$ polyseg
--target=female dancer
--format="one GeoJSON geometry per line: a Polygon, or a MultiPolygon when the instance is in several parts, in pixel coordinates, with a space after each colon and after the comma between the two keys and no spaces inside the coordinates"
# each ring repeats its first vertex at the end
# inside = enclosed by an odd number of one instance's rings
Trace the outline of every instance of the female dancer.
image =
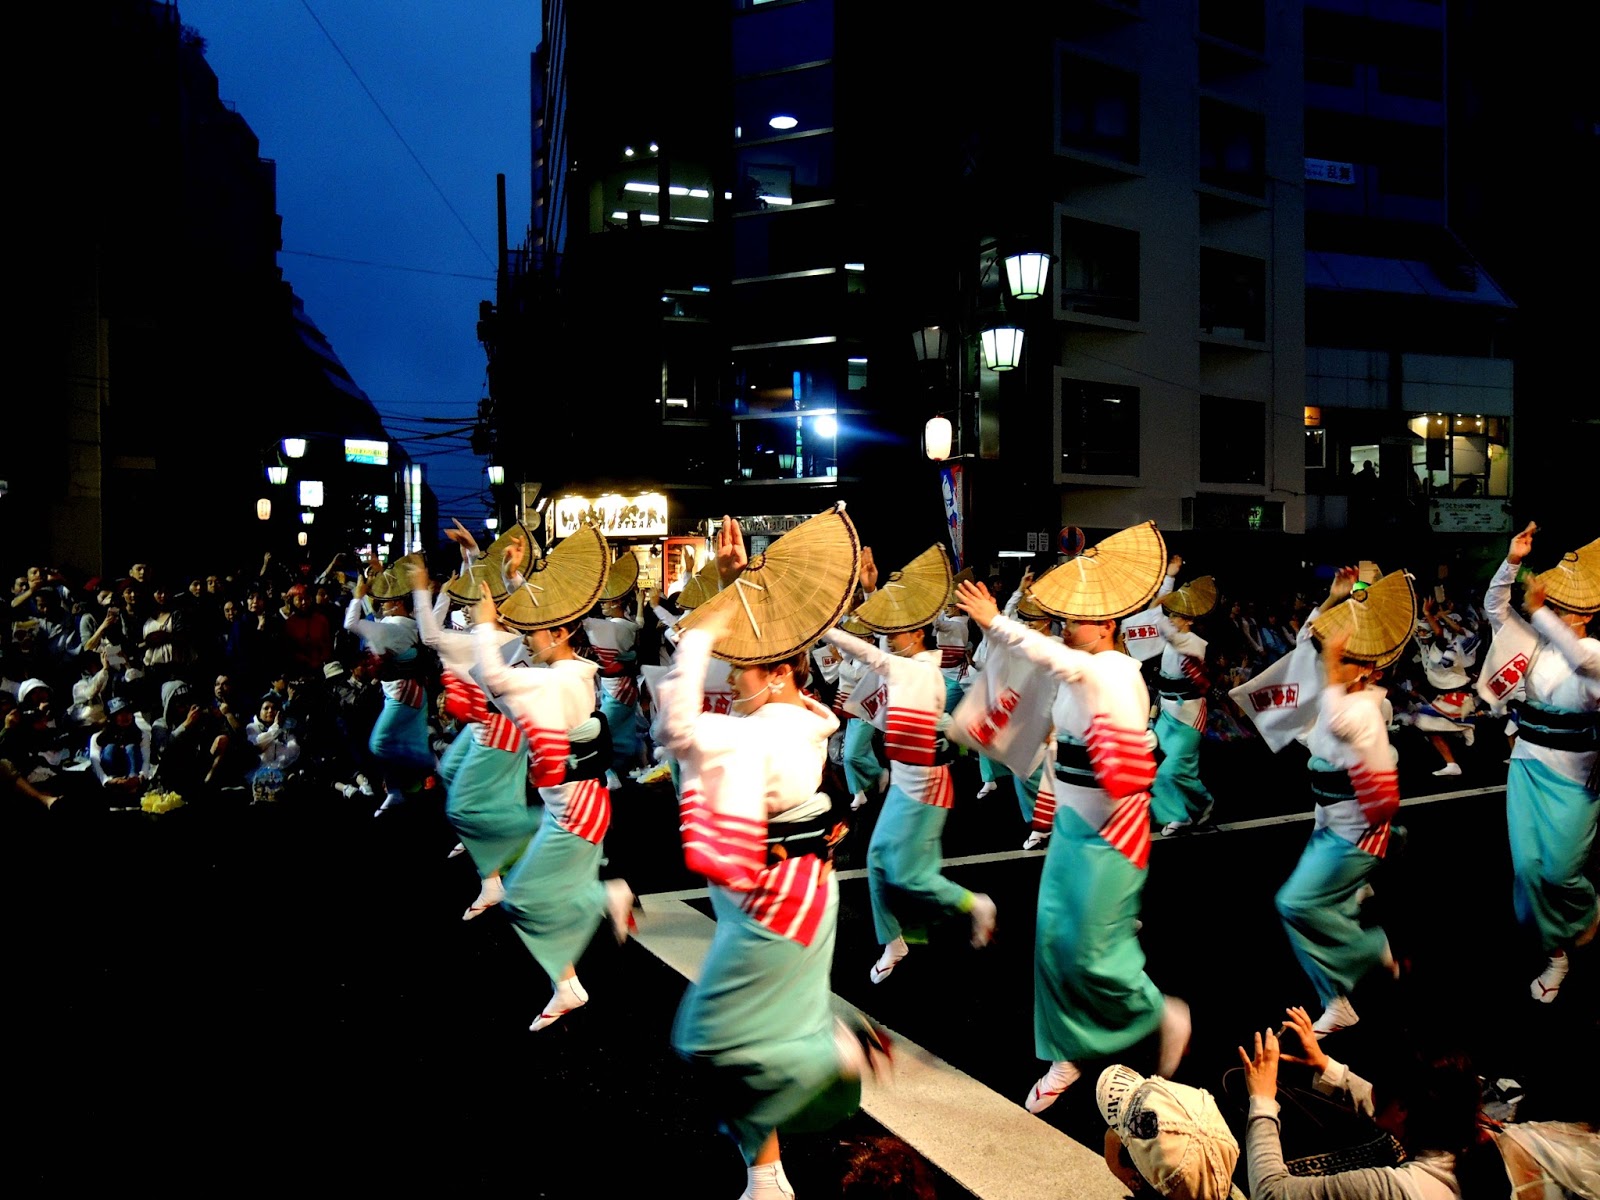
{"type": "Polygon", "coordinates": [[[530,744],[530,777],[544,801],[544,816],[530,844],[505,879],[502,903],[523,943],[551,980],[553,996],[529,1028],[539,1032],[590,999],[576,974],[575,963],[608,913],[618,942],[625,940],[633,895],[621,880],[599,881],[603,839],[609,827],[612,806],[603,778],[611,760],[603,721],[593,712],[596,665],[575,655],[570,640],[588,606],[568,612],[547,590],[543,609],[529,605],[519,611],[530,618],[524,639],[536,670],[508,668],[499,644],[499,614],[488,583],[483,583],[474,632],[480,676],[491,699],[508,707],[530,744]]]}
{"type": "Polygon", "coordinates": [[[1592,941],[1600,924],[1595,884],[1582,873],[1596,835],[1600,721],[1600,642],[1587,636],[1589,619],[1600,606],[1600,577],[1589,556],[1600,556],[1600,543],[1593,543],[1531,580],[1525,594],[1528,622],[1511,610],[1510,589],[1520,564],[1531,551],[1536,525],[1530,523],[1511,543],[1508,555],[1489,585],[1484,606],[1496,633],[1478,688],[1487,701],[1500,702],[1522,692],[1524,699],[1515,708],[1519,725],[1507,781],[1507,819],[1515,874],[1514,907],[1519,924],[1537,931],[1548,963],[1529,988],[1534,999],[1553,1002],[1570,968],[1569,949],[1592,941]]]}
{"type": "MultiPolygon", "coordinates": [[[[839,655],[838,684],[833,707],[835,714],[844,724],[841,753],[841,762],[848,787],[852,793],[851,810],[860,810],[868,803],[871,790],[880,790],[880,781],[884,773],[874,748],[875,728],[872,721],[846,713],[845,706],[871,672],[862,662],[835,646],[839,655]]],[[[871,636],[871,631],[847,616],[842,623],[843,628],[858,635],[871,636]]]]}
{"type": "MultiPolygon", "coordinates": [[[[542,810],[527,803],[528,742],[512,718],[490,704],[488,696],[475,679],[476,649],[472,635],[442,628],[452,596],[442,588],[437,606],[431,601],[429,576],[419,563],[409,564],[414,607],[423,642],[440,654],[446,707],[465,727],[440,759],[439,772],[447,787],[445,814],[475,866],[481,882],[479,894],[461,918],[470,921],[501,902],[505,892],[500,874],[519,858],[539,826],[542,810]]],[[[526,654],[517,634],[499,633],[498,648],[508,666],[520,665],[526,654]]],[[[498,564],[465,570],[463,578],[483,585],[501,574],[498,564]]]]}
{"type": "MultiPolygon", "coordinates": [[[[1307,737],[1309,781],[1315,805],[1315,827],[1297,866],[1275,896],[1275,904],[1296,957],[1325,1007],[1312,1029],[1320,1036],[1350,1027],[1359,1020],[1348,995],[1367,972],[1379,965],[1398,978],[1399,966],[1381,927],[1361,925],[1360,909],[1371,878],[1387,849],[1390,819],[1400,804],[1396,755],[1388,739],[1385,690],[1375,685],[1383,667],[1397,659],[1407,640],[1380,656],[1350,654],[1351,633],[1330,623],[1328,618],[1350,595],[1357,571],[1346,567],[1336,574],[1328,599],[1302,628],[1301,639],[1315,635],[1322,643],[1324,682],[1313,727],[1307,737]]],[[[1407,586],[1404,600],[1408,630],[1412,603],[1407,586]]]]}
{"type": "MultiPolygon", "coordinates": [[[[901,916],[910,917],[913,910],[969,915],[972,924],[971,943],[976,949],[988,945],[996,922],[996,907],[987,895],[969,891],[942,875],[942,833],[953,799],[947,741],[939,734],[939,719],[945,714],[946,682],[939,668],[940,655],[927,644],[930,627],[939,610],[935,607],[925,612],[902,614],[926,624],[909,630],[887,634],[888,652],[833,627],[823,637],[887,681],[887,700],[881,712],[891,783],[868,847],[868,880],[875,931],[884,949],[869,973],[872,983],[884,982],[910,950],[901,916]]],[[[876,568],[863,561],[862,590],[872,593],[877,584],[876,568]]]]}
{"type": "MultiPolygon", "coordinates": [[[[845,1023],[831,1011],[831,974],[839,897],[829,853],[830,802],[817,792],[836,718],[801,691],[806,679],[806,654],[730,671],[733,713],[703,712],[703,689],[713,647],[728,634],[738,610],[721,608],[682,634],[672,670],[659,685],[657,726],[664,744],[682,763],[685,862],[708,879],[717,926],[698,981],[688,989],[676,1017],[671,1041],[678,1053],[716,1081],[722,1124],[738,1145],[749,1172],[743,1200],[794,1196],[782,1166],[777,1130],[824,1127],[858,1105],[860,1074],[887,1062],[887,1038],[858,1014],[845,1023]]],[[[725,522],[718,549],[730,583],[745,561],[737,522],[725,522]]]]}
{"type": "Polygon", "coordinates": [[[1215,588],[1193,587],[1171,590],[1184,560],[1176,554],[1170,558],[1156,623],[1163,639],[1158,681],[1160,714],[1156,724],[1158,742],[1163,755],[1151,792],[1151,813],[1162,825],[1164,838],[1204,824],[1210,819],[1214,801],[1199,775],[1200,747],[1207,721],[1207,693],[1211,684],[1204,671],[1207,642],[1192,631],[1192,622],[1215,604],[1215,588]]]}
{"type": "Polygon", "coordinates": [[[406,665],[415,662],[420,641],[417,624],[406,612],[411,600],[407,581],[394,579],[373,555],[369,573],[360,578],[346,612],[343,628],[359,636],[366,648],[389,664],[382,684],[385,700],[369,739],[369,749],[383,771],[385,799],[373,815],[378,816],[402,804],[407,794],[415,792],[436,764],[428,743],[425,688],[422,682],[407,675],[406,665]],[[378,601],[379,620],[368,619],[366,596],[370,590],[378,601]]]}
{"type": "MultiPolygon", "coordinates": [[[[1149,702],[1138,662],[1117,650],[1117,614],[1101,619],[1067,619],[1063,644],[1002,616],[987,590],[963,583],[958,603],[997,643],[1009,646],[1059,681],[1053,712],[1056,729],[1053,767],[1056,810],[1038,893],[1034,1021],[1036,1053],[1051,1064],[1024,1101],[1029,1112],[1044,1112],[1079,1076],[1082,1061],[1116,1055],[1160,1030],[1159,1075],[1171,1076],[1188,1042],[1190,1022],[1186,1003],[1163,995],[1146,974],[1136,930],[1149,846],[1148,786],[1154,774],[1147,728],[1149,702]]],[[[1154,593],[1155,578],[1143,602],[1154,593]]]]}

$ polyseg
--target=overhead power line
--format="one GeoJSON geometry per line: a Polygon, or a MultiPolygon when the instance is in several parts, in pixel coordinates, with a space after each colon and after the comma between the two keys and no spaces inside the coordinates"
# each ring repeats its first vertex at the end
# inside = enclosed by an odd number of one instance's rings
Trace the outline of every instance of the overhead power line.
{"type": "Polygon", "coordinates": [[[337,42],[312,8],[308,0],[300,0],[303,6],[396,136],[445,205],[492,268],[496,267],[495,260],[483,246],[400,131],[337,42]]]}
{"type": "Polygon", "coordinates": [[[484,275],[447,271],[358,259],[344,256],[297,250],[282,249],[279,253],[295,256],[389,270],[489,282],[495,282],[494,277],[484,275]]]}

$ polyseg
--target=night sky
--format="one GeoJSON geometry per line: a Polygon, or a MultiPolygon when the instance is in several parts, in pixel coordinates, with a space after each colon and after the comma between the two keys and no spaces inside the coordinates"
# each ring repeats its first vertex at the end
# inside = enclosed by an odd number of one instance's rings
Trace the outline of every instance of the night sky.
{"type": "Polygon", "coordinates": [[[416,435],[445,428],[420,417],[471,419],[486,388],[485,356],[475,334],[478,301],[492,298],[496,233],[495,174],[507,175],[509,240],[521,242],[530,205],[528,192],[530,57],[541,35],[538,0],[260,0],[181,0],[180,17],[207,40],[206,58],[219,78],[219,92],[255,129],[263,156],[275,160],[284,246],[279,265],[353,377],[374,402],[390,431],[427,470],[445,524],[457,514],[476,528],[488,511],[482,458],[471,456],[465,435],[417,442],[416,435]]]}

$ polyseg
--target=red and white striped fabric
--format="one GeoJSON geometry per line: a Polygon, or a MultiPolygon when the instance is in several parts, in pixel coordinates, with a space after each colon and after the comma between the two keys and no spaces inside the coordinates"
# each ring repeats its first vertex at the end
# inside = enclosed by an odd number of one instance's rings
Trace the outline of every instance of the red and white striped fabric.
{"type": "Polygon", "coordinates": [[[1045,833],[1052,832],[1057,806],[1052,777],[1053,773],[1048,764],[1042,773],[1040,788],[1034,802],[1034,814],[1030,826],[1033,830],[1045,833]]]}
{"type": "Polygon", "coordinates": [[[516,722],[498,712],[486,712],[484,719],[473,724],[473,736],[479,744],[487,748],[512,753],[519,751],[524,743],[523,735],[516,722]]]}
{"type": "Polygon", "coordinates": [[[628,671],[629,664],[624,661],[618,648],[590,644],[600,666],[603,687],[616,701],[624,705],[637,703],[638,693],[636,681],[628,671]]]}
{"type": "Polygon", "coordinates": [[[1113,801],[1113,809],[1099,830],[1102,837],[1140,869],[1147,867],[1150,844],[1149,815],[1150,792],[1157,770],[1146,729],[1120,729],[1103,716],[1097,715],[1091,718],[1085,741],[1096,780],[1113,801]]]}
{"type": "Polygon", "coordinates": [[[609,792],[602,779],[590,779],[563,786],[570,789],[560,814],[559,823],[564,830],[592,844],[600,844],[609,828],[611,812],[609,792]]]}
{"type": "Polygon", "coordinates": [[[394,697],[401,703],[413,708],[423,708],[426,696],[425,688],[416,680],[407,679],[395,682],[395,690],[394,697]]]}
{"type": "Polygon", "coordinates": [[[680,831],[687,868],[710,881],[735,891],[748,892],[758,887],[760,874],[766,869],[766,823],[761,820],[745,818],[712,810],[697,790],[685,789],[680,804],[680,831]]]}
{"type": "Polygon", "coordinates": [[[753,889],[743,901],[741,908],[756,921],[774,932],[803,946],[809,946],[817,934],[827,907],[830,866],[815,855],[807,854],[778,863],[759,872],[753,889]]]}
{"type": "Polygon", "coordinates": [[[1192,655],[1184,654],[1181,660],[1180,667],[1185,677],[1203,693],[1208,692],[1213,682],[1206,670],[1204,660],[1192,655]]]}
{"type": "Polygon", "coordinates": [[[941,657],[940,665],[941,669],[949,669],[966,665],[966,647],[961,645],[942,645],[938,647],[941,657]]]}
{"type": "Polygon", "coordinates": [[[488,717],[487,699],[479,686],[470,679],[464,679],[445,669],[441,674],[445,697],[446,712],[457,720],[466,723],[475,723],[483,721],[488,717]]]}
{"type": "Polygon", "coordinates": [[[849,718],[849,714],[845,711],[845,706],[850,697],[851,689],[841,683],[835,694],[831,709],[842,725],[849,718]]]}
{"type": "Polygon", "coordinates": [[[1197,708],[1193,718],[1188,724],[1193,728],[1203,733],[1206,728],[1208,717],[1208,701],[1202,698],[1198,702],[1197,708]]]}
{"type": "Polygon", "coordinates": [[[1394,768],[1376,769],[1363,764],[1350,769],[1349,774],[1362,813],[1369,823],[1368,830],[1356,844],[1358,848],[1380,858],[1385,855],[1390,835],[1390,822],[1399,809],[1401,799],[1397,772],[1394,768]]]}
{"type": "Polygon", "coordinates": [[[520,730],[528,739],[530,751],[529,779],[537,787],[555,787],[564,784],[570,746],[565,729],[539,728],[522,720],[520,730]]]}
{"type": "Polygon", "coordinates": [[[887,711],[884,728],[886,754],[890,761],[922,766],[934,766],[936,756],[937,720],[939,713],[891,705],[887,711]]]}

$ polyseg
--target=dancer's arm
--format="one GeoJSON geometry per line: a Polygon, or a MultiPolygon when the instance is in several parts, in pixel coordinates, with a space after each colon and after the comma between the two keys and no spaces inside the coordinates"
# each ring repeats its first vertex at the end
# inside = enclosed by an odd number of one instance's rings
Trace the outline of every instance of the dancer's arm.
{"type": "Polygon", "coordinates": [[[724,715],[704,712],[704,686],[716,637],[715,631],[701,627],[682,633],[672,667],[656,687],[656,715],[654,723],[659,732],[659,743],[679,760],[692,749],[703,751],[730,748],[734,743],[737,729],[730,729],[737,719],[724,715]]]}
{"type": "Polygon", "coordinates": [[[1531,522],[1511,540],[1506,557],[1492,578],[1485,592],[1484,610],[1492,629],[1497,631],[1505,624],[1522,622],[1521,616],[1515,612],[1511,602],[1511,589],[1524,558],[1531,552],[1537,525],[1531,522]]]}
{"type": "Polygon", "coordinates": [[[1529,587],[1527,600],[1534,629],[1560,654],[1574,672],[1592,679],[1600,678],[1600,643],[1590,638],[1580,639],[1574,630],[1552,612],[1545,604],[1545,589],[1537,583],[1529,587]]]}
{"type": "Polygon", "coordinates": [[[1164,610],[1157,614],[1157,626],[1166,642],[1180,653],[1190,657],[1204,659],[1207,647],[1207,642],[1191,631],[1182,631],[1169,619],[1164,610]]]}
{"type": "Polygon", "coordinates": [[[831,628],[823,633],[823,638],[841,651],[881,676],[892,681],[896,671],[903,671],[907,660],[883,651],[879,647],[836,628],[831,628]]]}
{"type": "Polygon", "coordinates": [[[1082,679],[1091,655],[1068,647],[1000,614],[987,590],[967,582],[959,584],[957,603],[985,632],[993,641],[1013,648],[1031,663],[1065,682],[1074,683],[1082,679]]]}

